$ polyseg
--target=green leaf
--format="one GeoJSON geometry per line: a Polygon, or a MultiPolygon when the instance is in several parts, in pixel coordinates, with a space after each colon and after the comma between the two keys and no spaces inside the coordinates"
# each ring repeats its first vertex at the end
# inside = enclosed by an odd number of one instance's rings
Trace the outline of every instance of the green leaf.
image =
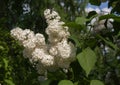
{"type": "Polygon", "coordinates": [[[80,47],[80,44],[78,39],[75,35],[72,35],[71,34],[70,39],[74,40],[74,41],[76,45],[76,47],[80,47]]]}
{"type": "Polygon", "coordinates": [[[81,28],[80,25],[74,22],[66,22],[65,26],[66,24],[68,27],[80,29],[81,28]]]}
{"type": "Polygon", "coordinates": [[[108,14],[106,15],[101,16],[100,15],[99,20],[108,19],[112,18],[113,19],[118,22],[120,22],[120,17],[112,14],[108,14]]]}
{"type": "Polygon", "coordinates": [[[110,41],[107,40],[102,37],[103,36],[98,35],[98,37],[102,39],[105,43],[113,48],[113,49],[118,50],[119,48],[114,44],[110,41]]]}
{"type": "Polygon", "coordinates": [[[74,85],[71,81],[67,80],[62,80],[57,84],[60,85],[74,85]]]}
{"type": "Polygon", "coordinates": [[[85,71],[87,76],[88,76],[88,75],[93,68],[97,59],[96,56],[95,52],[89,48],[86,48],[86,49],[82,51],[82,52],[77,55],[78,62],[79,62],[81,66],[85,71]]]}
{"type": "Polygon", "coordinates": [[[7,84],[8,85],[15,85],[12,80],[5,79],[5,81],[7,84]]]}
{"type": "Polygon", "coordinates": [[[93,17],[97,15],[97,12],[95,11],[90,11],[88,14],[87,18],[89,18],[93,17]]]}
{"type": "Polygon", "coordinates": [[[120,35],[120,31],[119,31],[116,37],[119,37],[120,35]]]}
{"type": "Polygon", "coordinates": [[[8,60],[4,58],[3,57],[3,61],[5,65],[4,66],[5,70],[9,69],[8,68],[8,60]]]}
{"type": "Polygon", "coordinates": [[[101,2],[101,0],[90,0],[89,2],[93,5],[95,5],[100,6],[101,2]]]}
{"type": "Polygon", "coordinates": [[[75,21],[76,23],[81,25],[86,24],[84,23],[88,20],[84,17],[77,17],[75,21]]]}
{"type": "Polygon", "coordinates": [[[90,85],[104,85],[103,82],[102,82],[98,80],[92,80],[90,83],[90,85]]]}
{"type": "Polygon", "coordinates": [[[2,46],[0,46],[0,50],[4,50],[4,47],[2,46]]]}
{"type": "Polygon", "coordinates": [[[75,82],[74,85],[78,85],[78,82],[75,82]]]}

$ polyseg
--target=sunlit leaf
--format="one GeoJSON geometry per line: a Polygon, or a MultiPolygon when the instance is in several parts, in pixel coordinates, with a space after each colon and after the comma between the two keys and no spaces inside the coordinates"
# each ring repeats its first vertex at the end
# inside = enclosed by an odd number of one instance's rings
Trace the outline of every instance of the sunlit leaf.
{"type": "Polygon", "coordinates": [[[57,84],[60,85],[74,85],[71,81],[67,80],[62,80],[57,84]]]}
{"type": "Polygon", "coordinates": [[[92,80],[90,83],[90,85],[104,85],[103,82],[102,82],[98,80],[92,80]]]}
{"type": "Polygon", "coordinates": [[[94,51],[89,48],[86,48],[86,49],[82,51],[82,52],[77,55],[77,58],[81,66],[85,71],[87,75],[88,77],[88,75],[93,68],[95,64],[96,60],[96,55],[94,51]]]}

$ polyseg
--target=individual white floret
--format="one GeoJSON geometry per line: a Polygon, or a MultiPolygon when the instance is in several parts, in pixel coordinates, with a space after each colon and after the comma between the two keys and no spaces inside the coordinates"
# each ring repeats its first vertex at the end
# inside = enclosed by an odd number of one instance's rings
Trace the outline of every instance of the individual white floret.
{"type": "Polygon", "coordinates": [[[35,35],[36,41],[37,48],[38,47],[45,47],[46,43],[45,42],[45,38],[43,34],[38,33],[35,35]]]}
{"type": "Polygon", "coordinates": [[[34,49],[36,46],[35,42],[36,40],[37,39],[33,38],[31,39],[30,39],[23,41],[23,46],[26,48],[30,49],[34,49]]]}
{"type": "Polygon", "coordinates": [[[27,39],[31,39],[35,37],[35,35],[33,31],[30,31],[28,35],[27,34],[27,39]]]}
{"type": "Polygon", "coordinates": [[[41,63],[43,64],[43,66],[47,67],[45,66],[50,66],[54,65],[54,57],[50,55],[46,54],[45,54],[42,60],[41,59],[41,63]]]}
{"type": "Polygon", "coordinates": [[[58,52],[56,46],[52,46],[49,50],[50,55],[55,56],[59,53],[58,52]]]}
{"type": "Polygon", "coordinates": [[[26,37],[31,31],[30,29],[26,29],[24,31],[23,29],[23,33],[25,34],[26,37]]]}
{"type": "Polygon", "coordinates": [[[73,57],[74,58],[76,54],[76,49],[73,44],[69,42],[69,44],[66,39],[63,39],[62,41],[57,44],[58,56],[62,57],[63,59],[73,57]]]}
{"type": "Polygon", "coordinates": [[[36,48],[35,49],[32,54],[32,60],[36,62],[41,60],[45,57],[45,53],[44,49],[36,48]]]}

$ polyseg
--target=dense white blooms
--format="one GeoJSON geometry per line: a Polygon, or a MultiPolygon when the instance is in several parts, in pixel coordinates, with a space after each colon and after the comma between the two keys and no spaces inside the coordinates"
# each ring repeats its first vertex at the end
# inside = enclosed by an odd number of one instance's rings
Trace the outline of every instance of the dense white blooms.
{"type": "Polygon", "coordinates": [[[58,54],[57,47],[56,46],[52,46],[49,50],[50,55],[56,56],[58,54]]]}
{"type": "Polygon", "coordinates": [[[18,27],[15,29],[11,30],[11,34],[17,41],[17,39],[21,42],[26,39],[25,33],[22,32],[24,31],[20,28],[18,27]]]}
{"type": "Polygon", "coordinates": [[[51,13],[50,14],[50,9],[48,9],[44,11],[44,14],[48,24],[48,27],[46,29],[46,33],[48,34],[49,38],[49,42],[51,43],[55,43],[60,42],[62,38],[68,38],[69,34],[70,35],[68,31],[68,27],[62,25],[64,25],[64,22],[60,21],[60,16],[58,15],[59,14],[54,11],[51,13]]]}
{"type": "Polygon", "coordinates": [[[38,33],[35,35],[36,39],[36,43],[37,47],[43,47],[44,48],[46,44],[45,43],[45,39],[44,35],[43,35],[39,33],[38,33]]]}
{"type": "Polygon", "coordinates": [[[68,58],[74,57],[75,55],[75,49],[73,44],[72,43],[68,43],[66,39],[63,39],[62,41],[57,44],[58,56],[62,57],[63,59],[68,58]]]}
{"type": "Polygon", "coordinates": [[[51,9],[47,9],[44,11],[44,15],[48,24],[52,22],[54,20],[60,21],[59,20],[61,19],[58,13],[54,11],[49,10],[51,9]]]}
{"type": "Polygon", "coordinates": [[[103,19],[105,20],[99,20],[99,17],[94,17],[96,18],[93,18],[89,24],[88,28],[91,29],[92,32],[96,32],[97,33],[103,30],[104,29],[106,29],[106,26],[111,32],[113,28],[112,21],[113,23],[113,19],[107,19],[109,20],[103,19]]]}
{"type": "Polygon", "coordinates": [[[41,59],[41,63],[43,64],[43,66],[47,67],[45,66],[50,66],[54,64],[54,57],[50,55],[45,54],[42,60],[41,59]]]}
{"type": "Polygon", "coordinates": [[[37,70],[39,74],[44,74],[47,70],[50,71],[54,71],[59,68],[64,68],[62,69],[69,68],[70,63],[75,60],[76,53],[76,49],[74,45],[70,42],[67,41],[70,34],[68,31],[68,27],[66,26],[64,26],[64,22],[60,21],[60,17],[58,13],[54,11],[50,11],[50,9],[46,9],[44,12],[44,13],[46,20],[47,24],[48,22],[48,27],[46,29],[46,33],[48,36],[48,43],[45,42],[45,38],[44,35],[39,33],[35,34],[34,33],[34,32],[28,29],[22,30],[22,29],[18,27],[12,30],[11,31],[11,36],[17,40],[23,45],[25,49],[23,51],[23,55],[24,57],[29,59],[31,63],[35,64],[37,70]]]}
{"type": "Polygon", "coordinates": [[[107,28],[111,29],[113,28],[113,25],[111,23],[112,21],[108,19],[107,22],[106,22],[105,18],[104,20],[102,20],[94,22],[94,28],[93,28],[95,32],[99,31],[97,32],[101,31],[101,30],[106,28],[105,26],[105,22],[108,24],[106,24],[107,28]]]}
{"type": "MultiPolygon", "coordinates": [[[[99,20],[99,18],[101,15],[100,13],[100,15],[92,19],[90,23],[89,23],[87,27],[89,28],[87,29],[91,29],[92,32],[98,33],[104,29],[105,30],[107,26],[107,30],[112,31],[113,27],[112,22],[115,20],[111,19],[107,19],[99,20]]],[[[104,13],[102,14],[103,16],[104,14],[104,13]]],[[[105,13],[105,14],[106,14],[107,13],[105,13]]]]}
{"type": "Polygon", "coordinates": [[[109,19],[105,20],[107,19],[99,20],[99,18],[102,14],[103,15],[109,14],[111,11],[111,9],[105,8],[101,9],[101,10],[97,8],[95,9],[91,8],[87,8],[85,9],[86,13],[88,13],[92,11],[96,11],[98,14],[98,16],[93,18],[89,24],[88,25],[88,29],[89,29],[93,32],[97,33],[101,31],[107,27],[111,32],[113,30],[113,26],[111,22],[115,21],[113,19],[109,19]]]}
{"type": "Polygon", "coordinates": [[[23,41],[23,46],[26,48],[30,49],[34,49],[36,46],[35,42],[35,38],[33,38],[23,41]]]}
{"type": "Polygon", "coordinates": [[[45,56],[45,54],[44,49],[35,48],[35,49],[32,54],[32,60],[35,61],[42,60],[45,56]]]}

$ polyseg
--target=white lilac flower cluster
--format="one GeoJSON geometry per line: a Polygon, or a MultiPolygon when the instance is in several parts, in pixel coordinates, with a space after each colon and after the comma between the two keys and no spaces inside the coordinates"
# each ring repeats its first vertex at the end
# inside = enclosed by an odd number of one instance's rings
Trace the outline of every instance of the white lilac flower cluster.
{"type": "Polygon", "coordinates": [[[90,31],[97,33],[101,31],[107,27],[110,31],[113,31],[113,27],[112,23],[114,20],[113,19],[109,19],[105,20],[107,19],[99,20],[99,18],[100,16],[109,14],[111,11],[112,10],[107,8],[101,9],[101,12],[100,9],[96,8],[98,9],[87,8],[89,9],[86,9],[86,11],[87,13],[91,11],[96,11],[98,14],[98,16],[93,18],[89,24],[88,28],[92,30],[90,31]],[[106,27],[105,25],[106,22],[106,27]],[[92,26],[92,27],[91,28],[91,26],[92,26]]]}
{"type": "Polygon", "coordinates": [[[108,30],[111,30],[112,32],[113,28],[113,24],[112,26],[113,19],[107,19],[109,20],[103,19],[104,20],[99,20],[99,17],[96,17],[92,19],[90,24],[92,27],[92,29],[91,30],[97,33],[103,30],[104,28],[105,30],[107,26],[108,30]]]}
{"type": "Polygon", "coordinates": [[[50,9],[46,9],[44,12],[44,15],[46,19],[47,24],[48,22],[48,27],[46,29],[46,33],[48,36],[48,41],[46,44],[44,35],[39,33],[35,34],[34,33],[34,32],[28,29],[22,30],[22,29],[18,27],[12,30],[11,31],[11,36],[13,37],[20,42],[20,44],[24,46],[24,49],[23,54],[25,58],[29,58],[29,60],[33,63],[37,62],[36,66],[36,70],[37,68],[39,74],[44,74],[47,70],[52,71],[53,71],[59,68],[69,68],[70,63],[75,60],[76,53],[76,49],[74,45],[70,42],[68,42],[68,38],[70,34],[68,31],[68,27],[67,26],[63,26],[64,24],[64,22],[60,21],[60,17],[58,13],[54,11],[51,12],[50,9]]]}

